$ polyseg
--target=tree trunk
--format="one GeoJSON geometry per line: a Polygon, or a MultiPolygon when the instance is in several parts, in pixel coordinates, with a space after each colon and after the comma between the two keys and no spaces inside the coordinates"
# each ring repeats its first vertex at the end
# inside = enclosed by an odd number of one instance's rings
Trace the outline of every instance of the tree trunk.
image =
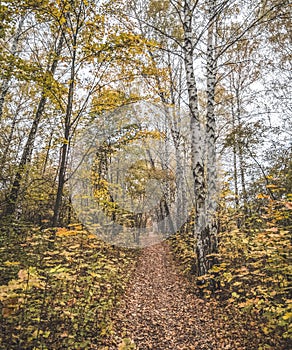
{"type": "MultiPolygon", "coordinates": [[[[244,145],[244,140],[240,140],[238,137],[237,142],[238,155],[239,165],[240,177],[242,190],[243,208],[244,216],[244,221],[245,221],[248,214],[247,209],[248,211],[247,198],[247,192],[246,187],[245,172],[246,164],[245,164],[243,151],[244,145]]],[[[241,106],[239,90],[239,85],[236,89],[236,117],[237,125],[240,129],[242,121],[241,114],[241,106]]]]}
{"type": "Polygon", "coordinates": [[[192,171],[194,179],[194,191],[195,213],[195,234],[197,241],[197,247],[196,247],[198,263],[198,274],[202,275],[206,273],[208,269],[208,265],[207,252],[205,246],[206,238],[208,237],[208,233],[206,230],[206,193],[205,172],[203,154],[203,146],[202,129],[199,117],[198,102],[198,96],[195,76],[194,72],[193,59],[192,26],[192,12],[189,3],[185,1],[183,10],[184,14],[183,28],[184,30],[184,61],[186,77],[189,102],[189,106],[191,121],[190,121],[192,162],[192,171]]]}
{"type": "MultiPolygon", "coordinates": [[[[233,146],[232,144],[233,156],[233,171],[234,185],[235,203],[236,215],[240,214],[239,213],[239,199],[238,180],[238,167],[237,162],[238,164],[237,157],[237,142],[235,134],[234,133],[233,146]]],[[[232,125],[234,131],[235,129],[235,118],[233,110],[232,111],[232,125]]],[[[236,220],[237,224],[237,228],[240,228],[241,224],[241,221],[239,217],[238,216],[236,220]]]]}
{"type": "MultiPolygon", "coordinates": [[[[216,66],[215,47],[214,42],[215,38],[214,29],[214,24],[216,16],[215,7],[215,0],[211,0],[209,3],[209,23],[207,43],[207,104],[206,127],[207,164],[207,183],[208,187],[207,210],[207,215],[208,219],[207,226],[210,241],[206,245],[207,254],[211,254],[217,252],[217,223],[216,219],[217,203],[217,170],[216,147],[216,133],[215,106],[216,71],[216,66]]],[[[212,264],[212,260],[210,260],[207,268],[210,268],[212,264]]]]}
{"type": "MultiPolygon", "coordinates": [[[[5,213],[7,215],[13,215],[15,211],[16,207],[16,203],[19,195],[19,192],[23,175],[24,174],[26,165],[30,162],[38,127],[42,117],[47,99],[45,92],[43,90],[37,109],[30,131],[28,138],[24,147],[21,159],[18,165],[17,170],[12,186],[11,190],[8,197],[6,210],[5,213]]],[[[63,34],[61,34],[57,48],[55,57],[49,70],[48,70],[53,76],[56,70],[58,61],[58,56],[60,55],[63,45],[64,41],[63,34]]]]}
{"type": "Polygon", "coordinates": [[[59,171],[58,176],[58,185],[56,198],[54,208],[54,213],[52,223],[53,227],[56,227],[59,223],[61,206],[62,202],[63,191],[66,180],[67,163],[69,147],[69,142],[71,126],[71,120],[73,107],[73,103],[75,83],[76,56],[77,44],[77,34],[74,34],[72,46],[72,57],[70,78],[66,110],[64,124],[64,141],[61,150],[61,154],[59,171]]]}
{"type": "Polygon", "coordinates": [[[11,121],[10,131],[6,142],[6,146],[1,157],[1,163],[2,171],[5,163],[6,163],[7,159],[10,149],[14,134],[15,129],[18,122],[18,115],[21,109],[21,103],[19,103],[13,116],[12,123],[11,121]]]}
{"type": "MultiPolygon", "coordinates": [[[[8,92],[11,79],[12,75],[13,63],[11,63],[9,67],[12,70],[8,73],[8,77],[4,79],[1,85],[0,90],[0,121],[1,121],[3,113],[3,109],[5,98],[8,92]]],[[[25,15],[20,18],[16,34],[14,35],[12,44],[10,53],[11,51],[12,56],[15,56],[17,52],[19,44],[19,41],[23,26],[25,18],[25,15]]]]}

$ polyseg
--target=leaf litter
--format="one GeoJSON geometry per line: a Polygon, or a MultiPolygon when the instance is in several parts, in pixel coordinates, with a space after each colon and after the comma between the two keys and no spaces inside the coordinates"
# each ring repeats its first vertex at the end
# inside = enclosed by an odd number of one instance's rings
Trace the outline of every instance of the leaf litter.
{"type": "Polygon", "coordinates": [[[126,350],[130,349],[143,350],[151,349],[156,350],[221,350],[225,349],[240,350],[255,350],[259,348],[259,340],[261,336],[257,323],[252,321],[248,317],[244,318],[231,310],[226,314],[226,309],[213,299],[205,300],[195,293],[190,281],[182,275],[166,241],[143,249],[137,263],[137,267],[133,274],[128,287],[118,307],[112,313],[112,331],[110,336],[105,337],[97,349],[106,350],[126,350]]]}

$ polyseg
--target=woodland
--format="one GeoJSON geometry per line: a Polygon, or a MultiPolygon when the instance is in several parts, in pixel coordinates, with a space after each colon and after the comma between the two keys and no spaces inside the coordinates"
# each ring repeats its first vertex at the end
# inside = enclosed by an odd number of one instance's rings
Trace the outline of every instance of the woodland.
{"type": "Polygon", "coordinates": [[[0,346],[0,350],[117,349],[192,350],[287,350],[292,348],[291,247],[292,173],[291,36],[291,4],[285,0],[0,0],[0,346]]]}

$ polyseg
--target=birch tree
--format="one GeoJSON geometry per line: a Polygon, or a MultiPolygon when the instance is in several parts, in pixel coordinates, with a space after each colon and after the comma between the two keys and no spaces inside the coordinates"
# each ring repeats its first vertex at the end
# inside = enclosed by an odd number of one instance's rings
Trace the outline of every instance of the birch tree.
{"type": "Polygon", "coordinates": [[[192,4],[188,1],[184,1],[182,11],[182,22],[184,34],[184,61],[186,78],[188,95],[188,102],[191,119],[191,125],[190,123],[191,133],[192,165],[192,170],[194,178],[194,191],[195,213],[195,235],[197,239],[197,251],[199,276],[206,273],[208,268],[207,264],[206,255],[207,253],[205,245],[206,235],[210,234],[207,232],[206,199],[207,193],[204,158],[204,146],[202,126],[199,113],[197,81],[196,81],[194,65],[193,20],[193,13],[197,4],[198,3],[192,4]]]}
{"type": "Polygon", "coordinates": [[[152,6],[164,9],[168,17],[172,19],[172,25],[168,27],[151,21],[146,21],[150,31],[154,32],[156,36],[165,37],[163,44],[169,40],[176,44],[181,49],[180,53],[175,50],[171,50],[170,46],[164,45],[163,49],[170,54],[183,59],[184,65],[184,76],[186,84],[186,95],[182,95],[182,100],[186,98],[190,119],[192,170],[194,181],[193,193],[195,209],[195,236],[197,240],[198,275],[204,275],[215,261],[212,257],[217,248],[216,205],[217,182],[216,135],[216,87],[221,74],[219,70],[225,63],[225,54],[241,41],[246,40],[251,30],[268,20],[271,21],[277,15],[277,11],[283,4],[277,1],[269,3],[237,2],[232,3],[220,0],[200,1],[177,1],[171,0],[159,5],[157,1],[151,1],[152,6]],[[238,22],[229,18],[240,11],[242,15],[238,22]],[[172,30],[175,25],[183,35],[176,36],[172,30]],[[198,67],[204,71],[204,75],[199,71],[198,67]]]}
{"type": "Polygon", "coordinates": [[[181,39],[180,29],[177,24],[175,19],[169,2],[159,2],[151,1],[147,3],[145,8],[145,2],[134,2],[130,4],[129,11],[134,14],[135,19],[138,23],[138,29],[141,34],[149,40],[155,40],[157,47],[149,46],[147,51],[150,58],[148,66],[145,64],[142,71],[141,83],[145,86],[156,106],[161,109],[165,120],[164,125],[165,141],[163,146],[165,150],[165,158],[164,160],[166,169],[170,167],[170,159],[175,157],[175,164],[174,169],[176,184],[176,206],[175,221],[180,227],[184,224],[188,214],[189,206],[189,195],[187,192],[187,184],[188,154],[189,156],[187,137],[188,132],[186,132],[188,120],[187,114],[185,110],[182,106],[181,96],[185,87],[182,71],[183,69],[182,50],[182,46],[165,36],[163,32],[155,31],[155,28],[159,28],[164,31],[169,29],[173,25],[172,31],[174,35],[181,39]],[[171,145],[174,145],[175,154],[171,154],[171,145]],[[174,50],[178,53],[174,56],[174,50]]]}

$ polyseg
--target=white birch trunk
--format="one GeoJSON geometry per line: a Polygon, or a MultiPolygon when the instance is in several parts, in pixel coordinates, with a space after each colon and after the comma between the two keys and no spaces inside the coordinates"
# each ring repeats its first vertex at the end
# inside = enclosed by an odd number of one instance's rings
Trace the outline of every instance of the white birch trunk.
{"type": "MultiPolygon", "coordinates": [[[[206,241],[207,239],[206,245],[207,253],[211,254],[217,251],[217,224],[216,220],[217,200],[217,170],[216,147],[216,131],[215,108],[215,98],[216,76],[216,57],[214,41],[215,39],[214,28],[214,24],[216,16],[216,0],[209,0],[209,24],[207,36],[207,103],[206,126],[206,140],[207,162],[207,183],[208,187],[207,204],[207,229],[208,233],[206,233],[206,241]]],[[[210,260],[208,265],[211,267],[212,261],[210,260]]]]}
{"type": "Polygon", "coordinates": [[[190,124],[191,136],[191,150],[192,154],[191,158],[192,164],[192,171],[194,179],[194,191],[195,213],[195,234],[197,241],[197,247],[196,247],[198,263],[198,274],[202,275],[206,273],[208,269],[207,258],[207,253],[205,245],[206,225],[206,191],[205,174],[203,152],[204,145],[202,135],[202,129],[199,117],[198,100],[198,95],[196,81],[194,72],[193,57],[192,28],[192,11],[189,3],[185,1],[183,10],[184,14],[183,29],[184,27],[184,62],[186,75],[188,96],[189,100],[189,107],[191,120],[190,124]]]}

